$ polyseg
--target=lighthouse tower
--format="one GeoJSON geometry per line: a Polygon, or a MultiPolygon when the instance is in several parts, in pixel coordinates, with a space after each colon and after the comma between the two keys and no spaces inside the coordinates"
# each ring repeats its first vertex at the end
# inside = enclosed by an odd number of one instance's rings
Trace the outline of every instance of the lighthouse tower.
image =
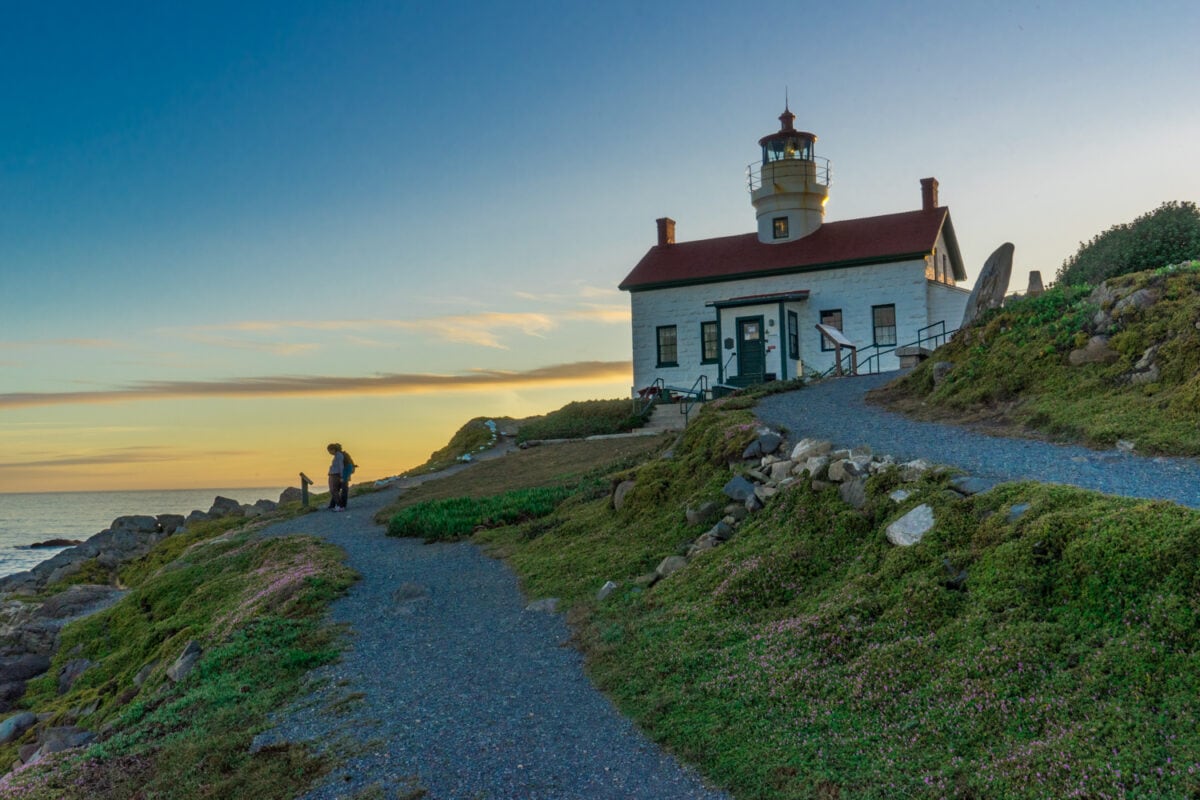
{"type": "Polygon", "coordinates": [[[814,155],[815,134],[796,130],[793,125],[795,117],[785,105],[785,111],[780,115],[781,129],[759,140],[762,151],[762,162],[748,166],[749,183],[752,202],[757,215],[759,241],[768,244],[794,241],[815,232],[823,222],[824,208],[828,198],[829,162],[814,155]]]}

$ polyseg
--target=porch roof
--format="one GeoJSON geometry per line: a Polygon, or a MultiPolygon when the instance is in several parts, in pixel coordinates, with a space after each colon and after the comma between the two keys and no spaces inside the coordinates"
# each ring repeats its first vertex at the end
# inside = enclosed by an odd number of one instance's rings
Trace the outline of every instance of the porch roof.
{"type": "Polygon", "coordinates": [[[793,302],[807,300],[809,296],[809,290],[797,290],[795,291],[742,296],[708,302],[705,306],[720,309],[778,302],[793,302]]]}

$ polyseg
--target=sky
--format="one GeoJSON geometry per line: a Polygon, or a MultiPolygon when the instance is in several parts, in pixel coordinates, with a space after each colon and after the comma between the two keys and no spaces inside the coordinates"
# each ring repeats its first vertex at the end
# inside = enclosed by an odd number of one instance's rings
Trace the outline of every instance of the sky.
{"type": "Polygon", "coordinates": [[[630,395],[629,299],[615,287],[655,241],[655,218],[671,216],[681,241],[755,231],[744,171],[787,103],[833,167],[827,221],[919,209],[921,177],[934,176],[952,216],[971,285],[988,255],[1006,240],[1015,243],[1013,291],[1036,269],[1046,282],[1083,241],[1172,200],[1200,200],[1200,106],[1194,102],[1200,5],[1193,2],[847,2],[787,5],[734,2],[319,2],[0,2],[0,421],[0,492],[279,486],[326,474],[328,441],[341,442],[360,465],[358,479],[391,476],[422,462],[470,418],[543,414],[569,401],[630,395]]]}

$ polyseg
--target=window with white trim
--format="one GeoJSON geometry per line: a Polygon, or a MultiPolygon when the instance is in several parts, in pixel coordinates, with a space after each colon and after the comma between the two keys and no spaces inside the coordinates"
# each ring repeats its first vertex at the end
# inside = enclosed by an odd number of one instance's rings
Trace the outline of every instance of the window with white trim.
{"type": "Polygon", "coordinates": [[[657,355],[657,367],[671,367],[678,366],[678,355],[677,326],[671,325],[669,326],[660,326],[656,327],[657,355]]]}

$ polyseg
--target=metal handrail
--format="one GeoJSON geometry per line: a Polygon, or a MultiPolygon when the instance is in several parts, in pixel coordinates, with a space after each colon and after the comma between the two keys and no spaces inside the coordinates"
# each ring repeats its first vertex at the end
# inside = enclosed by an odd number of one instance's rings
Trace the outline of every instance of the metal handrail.
{"type": "MultiPolygon", "coordinates": [[[[865,358],[860,358],[858,362],[858,374],[876,374],[881,371],[881,362],[882,356],[890,354],[903,347],[921,347],[930,342],[935,343],[933,349],[945,344],[959,329],[954,329],[947,331],[945,321],[941,320],[919,329],[917,341],[904,345],[896,345],[883,349],[882,345],[874,344],[860,349],[859,353],[873,349],[875,352],[865,358]],[[928,333],[934,329],[938,329],[933,334],[928,333]]],[[[839,364],[836,363],[818,376],[824,379],[837,370],[839,364]]],[[[844,355],[843,362],[849,357],[844,355]]]]}
{"type": "Polygon", "coordinates": [[[632,402],[633,412],[635,416],[645,416],[654,406],[665,393],[666,389],[665,383],[662,378],[655,378],[647,389],[656,389],[652,392],[641,391],[646,392],[644,397],[636,397],[632,398],[632,402]],[[641,399],[642,404],[638,405],[641,399]]]}
{"type": "Polygon", "coordinates": [[[707,394],[709,390],[709,380],[707,374],[702,373],[693,384],[690,390],[685,396],[691,398],[680,404],[680,411],[684,416],[686,425],[689,419],[690,411],[695,404],[704,402],[707,398],[707,394]]]}
{"type": "MultiPolygon", "coordinates": [[[[831,171],[831,164],[829,159],[815,156],[806,159],[797,157],[793,159],[780,159],[785,161],[789,160],[808,161],[814,164],[814,172],[815,178],[826,186],[830,185],[831,171]]],[[[759,160],[748,165],[746,169],[749,191],[752,193],[763,186],[761,176],[763,161],[759,160]]],[[[779,163],[779,161],[772,161],[769,163],[779,163]]]]}

